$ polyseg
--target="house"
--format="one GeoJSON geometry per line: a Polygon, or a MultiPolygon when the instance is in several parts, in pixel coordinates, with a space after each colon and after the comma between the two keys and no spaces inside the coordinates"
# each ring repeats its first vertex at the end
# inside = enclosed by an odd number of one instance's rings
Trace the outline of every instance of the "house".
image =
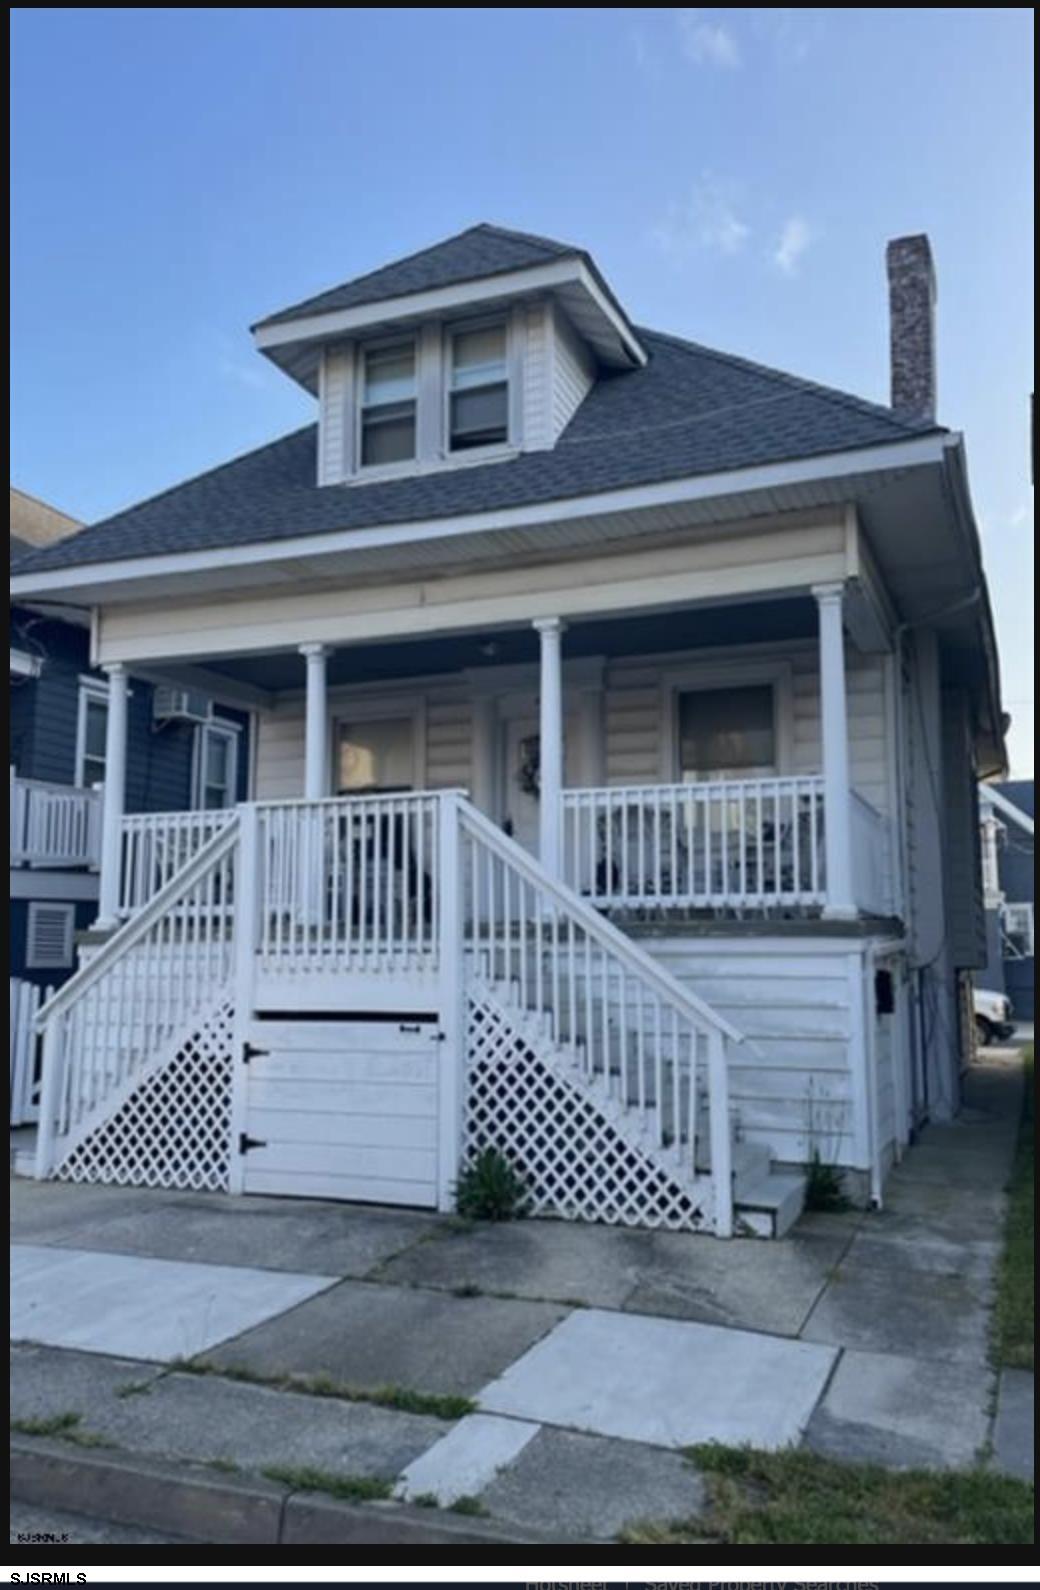
{"type": "MultiPolygon", "coordinates": [[[[46,601],[12,604],[10,656],[10,945],[12,1077],[17,1073],[19,1086],[12,1085],[12,1121],[35,1116],[31,1019],[42,992],[64,984],[75,967],[75,942],[92,928],[98,914],[102,795],[106,764],[107,676],[91,665],[89,616],[80,605],[46,601]]],[[[200,693],[174,695],[135,676],[128,692],[129,720],[125,802],[129,813],[172,812],[179,824],[208,824],[207,808],[233,806],[247,791],[248,716],[233,708],[217,708],[200,693]]],[[[10,559],[12,576],[38,549],[63,543],[80,528],[78,521],[12,487],[10,491],[10,559]]]]}
{"type": "Polygon", "coordinates": [[[842,1169],[853,1196],[880,1202],[885,1175],[923,1122],[958,1110],[969,971],[985,961],[976,782],[1005,767],[996,650],[960,436],[935,421],[934,274],[926,237],[888,245],[893,403],[885,407],[635,324],[586,249],[483,224],[262,320],[252,330],[257,351],[314,398],[314,423],[36,554],[12,580],[19,600],[73,602],[92,611],[92,660],[109,678],[99,911],[106,938],[44,1011],[45,1071],[37,1175],[451,1207],[460,1164],[493,1146],[520,1168],[535,1211],[638,1225],[779,1233],[800,1209],[804,1166],[816,1155],[842,1169]],[[212,836],[193,830],[165,871],[169,814],[126,816],[126,727],[132,675],[235,702],[257,725],[247,796],[212,836]]]}
{"type": "Polygon", "coordinates": [[[980,822],[984,894],[987,928],[987,964],[975,979],[979,986],[1007,994],[1017,1020],[1033,1022],[1035,1009],[1034,966],[1034,780],[1016,780],[980,786],[980,822]]]}

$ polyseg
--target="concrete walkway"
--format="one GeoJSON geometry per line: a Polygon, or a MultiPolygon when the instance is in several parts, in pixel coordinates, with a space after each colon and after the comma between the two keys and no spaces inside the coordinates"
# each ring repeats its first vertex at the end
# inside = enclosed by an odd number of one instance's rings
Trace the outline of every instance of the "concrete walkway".
{"type": "MultiPolygon", "coordinates": [[[[1000,1055],[971,1073],[967,1106],[957,1124],[930,1128],[888,1182],[883,1212],[806,1216],[788,1239],[775,1244],[540,1222],[475,1227],[418,1213],[340,1205],[13,1182],[13,1229],[30,1282],[13,1317],[12,1416],[25,1429],[66,1428],[129,1453],[249,1473],[310,1467],[333,1477],[368,1477],[428,1504],[479,1506],[506,1526],[567,1539],[608,1539],[634,1518],[691,1515],[703,1504],[702,1481],[678,1449],[708,1439],[773,1446],[802,1441],[822,1452],[901,1466],[970,1466],[991,1441],[996,1389],[988,1361],[988,1319],[1020,1099],[1020,1069],[1000,1055]],[[208,1299],[191,1340],[208,1373],[187,1373],[177,1361],[192,1297],[208,1299]],[[124,1297],[132,1296],[139,1329],[127,1332],[124,1297]]],[[[1024,1449],[1010,1400],[1004,1400],[1005,1443],[1024,1449]]]]}

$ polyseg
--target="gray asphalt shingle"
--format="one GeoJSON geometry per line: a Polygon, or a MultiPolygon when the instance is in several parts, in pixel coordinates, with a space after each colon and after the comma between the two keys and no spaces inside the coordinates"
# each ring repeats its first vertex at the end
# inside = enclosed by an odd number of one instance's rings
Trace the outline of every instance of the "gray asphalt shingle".
{"type": "Polygon", "coordinates": [[[507,461],[359,485],[316,485],[316,425],[307,426],[84,530],[24,560],[19,573],[118,559],[235,546],[298,535],[347,530],[543,503],[588,494],[874,446],[935,430],[935,425],[907,420],[879,405],[670,336],[636,328],[650,357],[644,368],[601,376],[552,450],[526,453],[507,461]]]}

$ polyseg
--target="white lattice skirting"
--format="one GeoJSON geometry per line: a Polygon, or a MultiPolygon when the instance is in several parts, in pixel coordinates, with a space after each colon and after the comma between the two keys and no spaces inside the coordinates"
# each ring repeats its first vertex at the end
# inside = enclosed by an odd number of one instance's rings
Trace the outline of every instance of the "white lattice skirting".
{"type": "Polygon", "coordinates": [[[78,1144],[54,1172],[58,1178],[78,1182],[107,1183],[192,1190],[226,1191],[229,1185],[233,1007],[224,999],[166,1064],[149,1073],[113,1115],[78,1144]]]}
{"type": "Polygon", "coordinates": [[[703,1229],[710,1225],[702,1189],[695,1193],[665,1171],[638,1146],[630,1142],[579,1083],[562,1074],[562,1065],[537,1054],[534,1044],[511,1021],[508,1008],[484,993],[469,1002],[467,1056],[466,1159],[471,1162],[482,1149],[497,1148],[525,1179],[529,1211],[567,1219],[648,1228],[703,1229]]]}

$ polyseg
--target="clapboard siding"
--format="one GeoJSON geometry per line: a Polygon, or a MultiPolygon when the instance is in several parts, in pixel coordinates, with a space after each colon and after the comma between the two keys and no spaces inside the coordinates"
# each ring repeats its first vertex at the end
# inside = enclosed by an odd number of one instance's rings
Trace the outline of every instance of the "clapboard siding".
{"type": "Polygon", "coordinates": [[[943,802],[946,825],[944,837],[944,885],[946,896],[947,925],[953,964],[959,969],[979,969],[986,965],[985,911],[982,888],[978,799],[978,788],[972,763],[970,705],[966,691],[945,689],[942,698],[942,744],[943,802]]]}
{"type": "Polygon", "coordinates": [[[353,363],[353,348],[329,348],[324,353],[322,374],[319,433],[319,484],[329,484],[343,481],[350,471],[348,418],[350,409],[353,363]]]}
{"type": "Polygon", "coordinates": [[[551,363],[552,339],[550,306],[544,303],[530,305],[526,318],[526,335],[523,362],[523,390],[522,421],[523,443],[525,450],[542,450],[551,446],[554,439],[550,424],[551,400],[551,363]]]}
{"type": "MultiPolygon", "coordinates": [[[[667,678],[694,664],[723,672],[727,658],[690,651],[649,659],[612,659],[606,671],[606,780],[611,784],[658,782],[663,777],[662,748],[666,742],[663,714],[668,709],[667,678]]],[[[890,731],[882,660],[861,655],[849,647],[846,662],[851,778],[853,787],[882,814],[890,811],[890,731]]],[[[780,771],[810,775],[823,770],[817,647],[812,644],[776,648],[757,648],[729,654],[729,660],[739,665],[750,658],[765,665],[782,664],[790,671],[789,716],[785,735],[789,764],[780,771]]]]}
{"type": "MultiPolygon", "coordinates": [[[[105,677],[89,668],[89,639],[86,630],[66,624],[36,621],[31,632],[35,652],[43,659],[39,676],[13,688],[12,697],[18,701],[18,711],[11,716],[10,761],[20,776],[69,785],[75,781],[77,733],[81,679],[92,678],[104,686],[105,677]]],[[[132,677],[128,710],[126,808],[129,813],[187,809],[191,804],[195,726],[172,722],[158,731],[153,728],[153,686],[132,677]]],[[[245,799],[248,787],[248,715],[218,705],[219,715],[241,726],[238,799],[245,799]]],[[[15,614],[15,624],[26,624],[26,616],[15,614]]]]}
{"type": "Polygon", "coordinates": [[[787,1163],[806,1163],[815,1146],[823,1160],[851,1168],[866,1169],[861,1143],[863,1124],[857,1117],[857,1069],[863,1065],[851,1001],[862,996],[862,986],[850,973],[849,945],[816,943],[802,947],[792,941],[678,938],[642,939],[642,943],[685,987],[706,1000],[745,1035],[748,1043],[730,1048],[730,1097],[745,1137],[768,1147],[775,1159],[787,1163]]]}
{"type": "Polygon", "coordinates": [[[554,441],[560,436],[589,391],[595,379],[595,364],[587,348],[562,312],[556,308],[552,318],[553,345],[551,395],[551,432],[554,441]]]}

